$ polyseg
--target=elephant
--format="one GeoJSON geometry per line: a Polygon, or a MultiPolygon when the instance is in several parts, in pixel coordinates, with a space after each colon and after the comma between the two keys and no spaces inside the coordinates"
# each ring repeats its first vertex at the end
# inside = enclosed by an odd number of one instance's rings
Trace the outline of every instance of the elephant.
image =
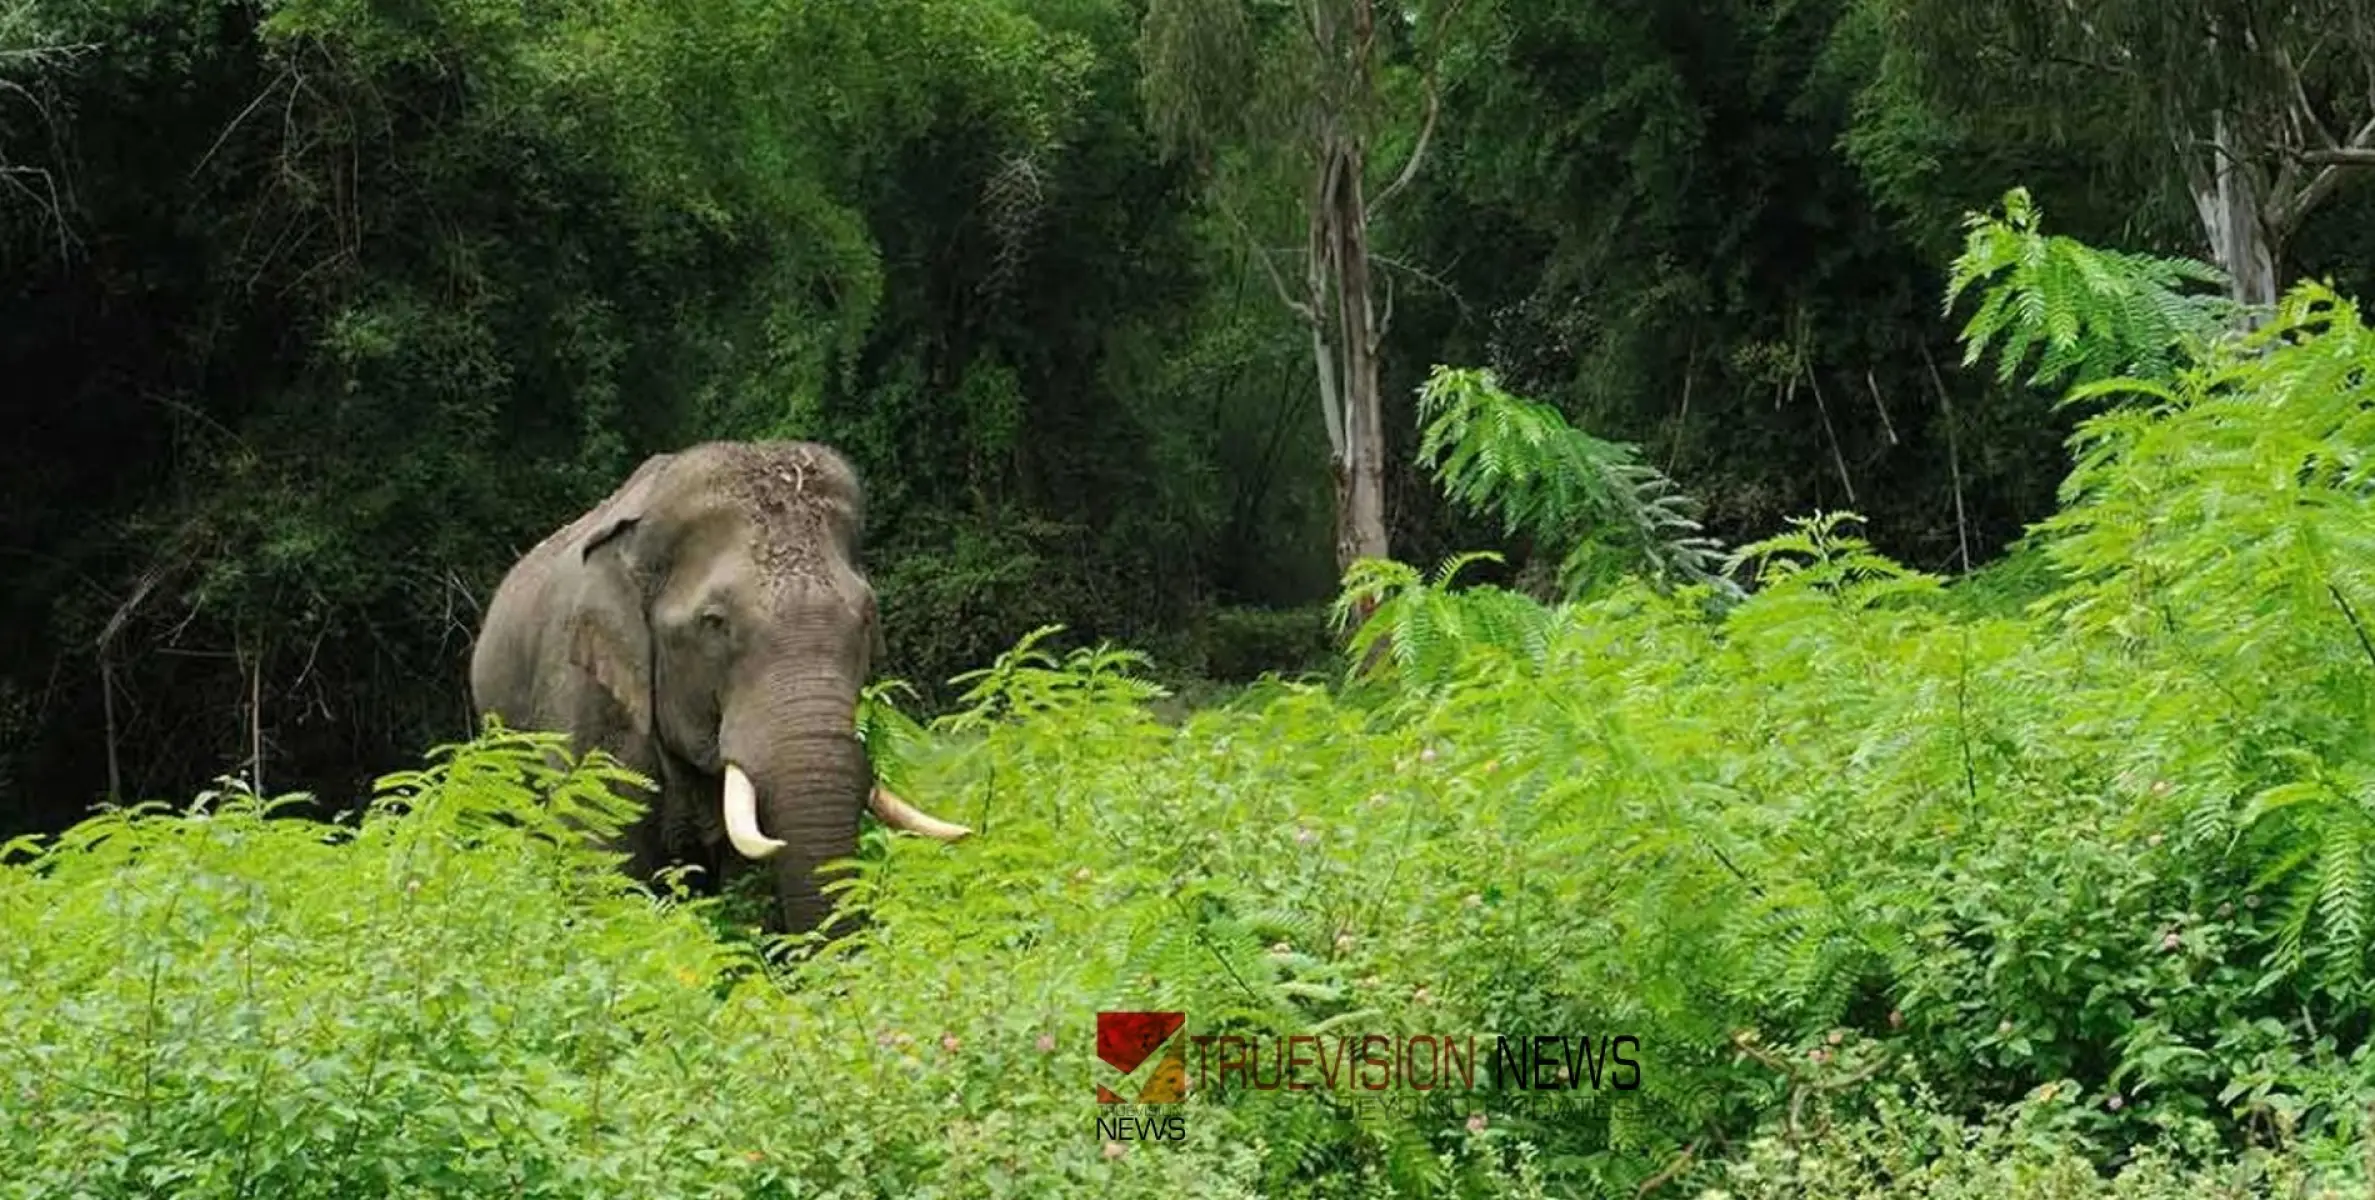
{"type": "Polygon", "coordinates": [[[715,878],[762,863],[772,867],[778,929],[798,933],[825,927],[832,912],[822,865],[855,855],[863,807],[893,828],[953,842],[972,832],[918,810],[877,784],[855,720],[860,690],[883,650],[876,596],[858,561],[863,497],[856,472],[839,452],[811,441],[708,442],[646,459],[612,495],[529,550],[504,577],[487,608],[469,667],[473,707],[512,729],[563,732],[578,754],[598,747],[658,784],[658,796],[614,845],[638,879],[683,861],[708,868],[715,878]]]}

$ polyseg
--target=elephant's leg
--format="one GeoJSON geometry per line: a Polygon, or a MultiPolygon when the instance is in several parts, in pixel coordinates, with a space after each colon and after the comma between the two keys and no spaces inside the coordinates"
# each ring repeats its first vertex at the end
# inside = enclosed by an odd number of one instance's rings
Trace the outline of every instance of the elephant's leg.
{"type": "Polygon", "coordinates": [[[731,855],[721,855],[720,784],[662,747],[654,747],[652,776],[659,790],[645,797],[648,807],[644,817],[629,832],[630,867],[643,879],[669,867],[694,867],[683,882],[687,890],[696,895],[715,893],[721,886],[720,870],[731,855]]]}

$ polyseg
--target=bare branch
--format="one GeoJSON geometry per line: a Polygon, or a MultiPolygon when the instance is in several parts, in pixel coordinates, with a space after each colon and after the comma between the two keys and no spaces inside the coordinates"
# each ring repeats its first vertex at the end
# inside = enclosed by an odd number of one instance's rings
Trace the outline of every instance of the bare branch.
{"type": "Polygon", "coordinates": [[[1332,459],[1339,463],[1345,461],[1348,452],[1346,443],[1345,420],[1341,404],[1336,360],[1320,329],[1315,326],[1310,333],[1320,396],[1323,424],[1330,443],[1332,459]]]}
{"type": "Polygon", "coordinates": [[[2365,96],[2371,108],[2375,108],[2375,61],[2370,61],[2368,68],[2366,79],[2367,88],[2365,96]]]}
{"type": "Polygon", "coordinates": [[[1391,257],[1373,252],[1370,257],[1372,263],[1405,273],[1416,280],[1429,285],[1452,300],[1464,316],[1471,311],[1463,296],[1438,274],[1391,257]]]}
{"type": "Polygon", "coordinates": [[[2304,163],[2333,167],[2358,167],[2375,166],[2375,148],[2359,146],[2304,152],[2300,157],[2304,163]]]}
{"type": "Polygon", "coordinates": [[[2285,197],[2306,194],[2307,189],[2299,183],[2303,164],[2294,154],[2286,154],[2278,163],[2274,179],[2267,184],[2263,197],[2263,216],[2272,230],[2282,231],[2289,228],[2290,215],[2285,197]]]}
{"type": "MultiPolygon", "coordinates": [[[[72,190],[69,177],[65,194],[61,194],[59,177],[45,167],[18,165],[0,156],[0,180],[32,202],[35,207],[45,210],[56,231],[61,265],[69,262],[72,244],[80,240],[74,236],[66,211],[69,202],[66,197],[72,190]],[[38,193],[22,179],[38,179],[40,186],[38,193]]],[[[22,98],[36,113],[55,150],[60,140],[56,117],[42,95],[10,79],[0,78],[0,92],[12,93],[22,98]]],[[[15,57],[38,66],[57,58],[69,58],[91,47],[79,46],[39,47],[15,52],[15,57]]],[[[64,154],[54,155],[63,164],[64,154]]]]}
{"type": "MultiPolygon", "coordinates": [[[[2241,169],[2249,164],[2244,152],[2231,145],[2232,138],[2216,137],[2206,139],[2195,136],[2188,139],[2183,148],[2209,150],[2212,157],[2222,164],[2221,169],[2241,169]]],[[[2218,120],[2228,120],[2228,114],[2222,112],[2217,114],[2218,120]]]]}
{"type": "Polygon", "coordinates": [[[0,162],[0,181],[29,199],[37,206],[46,208],[57,231],[60,260],[62,264],[68,260],[70,251],[70,230],[56,186],[56,180],[46,168],[15,166],[0,162]],[[21,181],[19,176],[39,179],[42,190],[38,192],[21,181]]]}
{"type": "Polygon", "coordinates": [[[2279,231],[2288,233],[2336,189],[2352,165],[2362,167],[2375,166],[2375,156],[2360,164],[2335,164],[2324,166],[2288,200],[2283,201],[2271,218],[2271,224],[2279,231]]]}
{"type": "Polygon", "coordinates": [[[107,795],[110,803],[120,803],[122,795],[122,777],[119,749],[119,727],[115,704],[115,687],[111,660],[102,652],[100,659],[107,775],[107,795]]]}
{"type": "Polygon", "coordinates": [[[1676,1158],[1666,1167],[1642,1183],[1636,1191],[1636,1200],[1647,1196],[1663,1187],[1681,1174],[1693,1161],[1701,1143],[1695,1140],[1683,1148],[1676,1158]]]}
{"type": "Polygon", "coordinates": [[[1868,367],[1866,372],[1868,388],[1872,394],[1875,404],[1883,423],[1884,430],[1889,442],[1893,446],[1901,443],[1894,428],[1872,369],[1868,367]]]}
{"type": "Polygon", "coordinates": [[[69,59],[97,51],[101,47],[96,43],[51,43],[17,49],[0,51],[0,63],[41,65],[52,60],[69,59]]]}
{"type": "Polygon", "coordinates": [[[1413,180],[1422,162],[1438,120],[1440,109],[1440,92],[1431,70],[1426,83],[1426,108],[1421,127],[1408,157],[1399,173],[1367,207],[1373,219],[1383,211],[1389,202],[1413,180]]]}
{"type": "Polygon", "coordinates": [[[1426,107],[1420,130],[1407,160],[1393,181],[1366,206],[1373,219],[1401,191],[1413,180],[1421,164],[1440,116],[1440,71],[1443,47],[1448,34],[1466,0],[1452,0],[1436,20],[1423,67],[1426,107]]]}
{"type": "Polygon", "coordinates": [[[2336,146],[2336,139],[2319,118],[2306,92],[2301,71],[2289,52],[2280,44],[2277,49],[2276,63],[2291,88],[2292,96],[2287,115],[2315,134],[2320,144],[2330,148],[2336,146]]]}
{"type": "Polygon", "coordinates": [[[263,663],[263,653],[260,648],[257,655],[247,663],[249,679],[249,734],[251,751],[249,785],[258,796],[265,794],[264,767],[261,716],[261,670],[263,663]]]}
{"type": "Polygon", "coordinates": [[[1314,48],[1324,62],[1332,47],[1332,27],[1326,19],[1323,0],[1307,0],[1303,7],[1306,18],[1304,26],[1311,39],[1314,48]]]}
{"type": "Polygon", "coordinates": [[[2194,151],[2201,145],[2189,136],[2178,138],[2176,147],[2181,168],[2186,178],[2188,193],[2194,201],[2198,218],[2206,230],[2214,227],[2216,222],[2215,200],[2216,196],[2216,180],[2214,174],[2194,151]]]}
{"type": "Polygon", "coordinates": [[[1328,199],[1341,160],[1331,146],[1324,150],[1307,211],[1309,250],[1307,254],[1307,286],[1313,318],[1309,326],[1320,395],[1323,420],[1330,443],[1333,462],[1347,463],[1350,447],[1343,392],[1336,355],[1329,344],[1324,322],[1316,318],[1328,305],[1328,286],[1337,259],[1328,199]]]}
{"type": "Polygon", "coordinates": [[[1815,399],[1823,428],[1829,441],[1836,468],[1843,484],[1848,503],[1851,507],[1857,503],[1853,486],[1836,431],[1831,422],[1825,401],[1814,371],[1806,361],[1801,349],[1800,367],[1815,399]]]}
{"type": "Polygon", "coordinates": [[[2353,169],[2375,167],[2375,148],[2366,144],[2375,138],[2375,120],[2371,120],[2353,138],[2350,146],[2302,153],[2295,161],[2320,167],[2311,179],[2291,195],[2273,197],[2271,222],[2277,229],[2288,232],[2328,197],[2340,184],[2345,173],[2353,169]]]}
{"type": "Polygon", "coordinates": [[[1284,279],[1270,259],[1268,252],[1254,237],[1250,227],[1227,201],[1215,190],[1215,203],[1238,229],[1249,252],[1262,266],[1282,304],[1307,324],[1317,327],[1320,319],[1312,303],[1295,299],[1284,279]]]}
{"type": "Polygon", "coordinates": [[[2113,75],[2134,75],[2134,69],[2127,64],[2113,63],[2063,54],[2048,54],[2043,56],[2044,61],[2057,65],[2075,67],[2094,72],[2113,75]]]}
{"type": "MultiPolygon", "coordinates": [[[[1952,481],[1959,551],[1963,575],[1969,575],[1971,568],[1971,557],[1962,483],[1959,467],[1959,446],[1956,434],[1956,418],[1951,401],[1926,341],[1917,341],[1929,376],[1940,400],[1949,450],[1949,462],[1952,481]]],[[[1975,781],[1971,786],[1976,796],[1975,781]]]]}
{"type": "Polygon", "coordinates": [[[2349,141],[2336,149],[2364,149],[2375,145],[2375,116],[2371,116],[2369,120],[2363,124],[2354,132],[2349,141]]]}
{"type": "Polygon", "coordinates": [[[278,87],[291,78],[290,72],[284,69],[240,112],[225,127],[190,171],[187,178],[194,180],[242,123],[260,107],[278,87]]]}

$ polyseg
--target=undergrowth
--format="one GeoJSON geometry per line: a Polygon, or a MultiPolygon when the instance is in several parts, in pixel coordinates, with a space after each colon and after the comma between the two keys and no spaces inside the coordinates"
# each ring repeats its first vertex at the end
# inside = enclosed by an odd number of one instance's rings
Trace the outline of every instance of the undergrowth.
{"type": "Polygon", "coordinates": [[[1166,711],[1140,657],[1106,646],[1058,652],[1044,629],[969,677],[961,710],[924,727],[872,692],[864,730],[892,783],[979,834],[956,846],[875,834],[846,902],[871,916],[861,935],[808,953],[719,933],[721,901],[639,895],[560,824],[615,821],[598,766],[550,767],[535,739],[500,733],[456,750],[348,826],[270,819],[255,799],[226,793],[196,811],[103,814],[0,873],[0,1195],[1516,1196],[2203,1196],[2365,1194],[2375,1067],[2368,1054],[2375,775],[2375,522],[2366,455],[2375,342],[2349,302],[2306,285],[2249,336],[2190,340],[2184,364],[2153,378],[2097,384],[2062,512],[2036,532],[2022,566],[1961,585],[1882,559],[1833,513],[1730,552],[1742,596],[1703,582],[1600,584],[1557,606],[1388,563],[1363,567],[1394,651],[1344,687],[1273,679],[1188,715],[1166,711]],[[1191,1033],[1627,1034],[1639,1039],[1640,1088],[1437,1090],[1370,1107],[1342,1093],[1224,1090],[1192,1074],[1181,1142],[1121,1141],[1098,1131],[1094,1014],[1112,1009],[1185,1011],[1191,1033]]]}

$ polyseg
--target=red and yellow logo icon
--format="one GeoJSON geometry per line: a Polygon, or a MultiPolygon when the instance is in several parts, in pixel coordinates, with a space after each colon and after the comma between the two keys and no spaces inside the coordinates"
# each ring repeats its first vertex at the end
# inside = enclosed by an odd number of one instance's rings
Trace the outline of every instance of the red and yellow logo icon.
{"type": "Polygon", "coordinates": [[[1098,1012],[1097,1017],[1097,1056],[1124,1077],[1116,1082],[1126,1088],[1130,1078],[1151,1058],[1156,1059],[1132,1102],[1103,1082],[1096,1087],[1099,1104],[1139,1103],[1146,1104],[1178,1103],[1184,1099],[1187,1084],[1181,1036],[1185,1018],[1184,1012],[1098,1012]]]}

